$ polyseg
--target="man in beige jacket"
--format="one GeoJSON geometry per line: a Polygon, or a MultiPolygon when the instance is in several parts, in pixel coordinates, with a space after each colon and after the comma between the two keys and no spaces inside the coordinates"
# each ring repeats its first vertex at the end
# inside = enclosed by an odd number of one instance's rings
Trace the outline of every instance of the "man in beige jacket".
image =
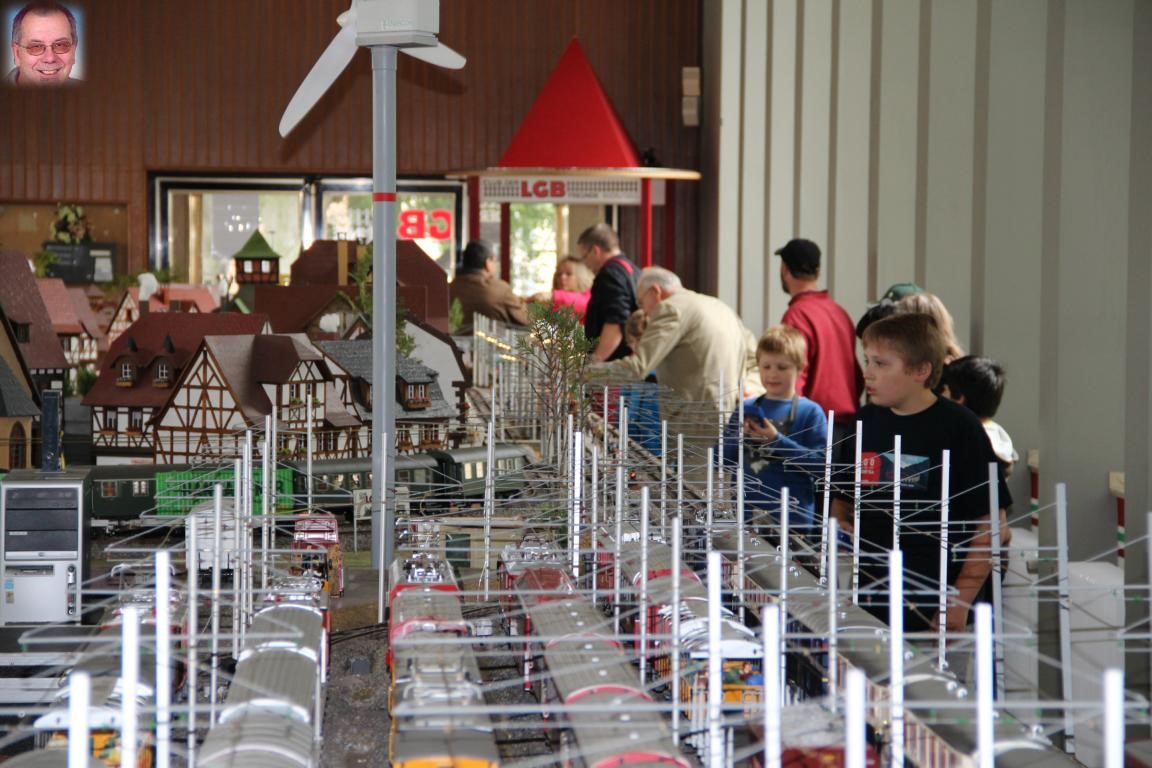
{"type": "Polygon", "coordinates": [[[637,284],[638,303],[648,316],[648,324],[633,355],[611,362],[590,366],[590,378],[640,380],[654,370],[662,391],[660,403],[662,418],[667,421],[671,448],[675,435],[684,434],[686,476],[698,480],[705,478],[706,449],[717,445],[720,417],[727,419],[741,397],[762,392],[756,368],[756,337],[745,327],[737,314],[719,299],[683,288],[680,279],[671,271],[658,267],[643,269],[637,284]],[[720,396],[721,372],[725,383],[722,402],[720,396]]]}

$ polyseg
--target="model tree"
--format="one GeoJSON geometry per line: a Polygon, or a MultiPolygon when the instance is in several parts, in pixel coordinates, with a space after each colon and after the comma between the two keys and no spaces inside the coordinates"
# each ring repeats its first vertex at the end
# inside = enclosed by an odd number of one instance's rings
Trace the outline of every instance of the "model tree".
{"type": "MultiPolygon", "coordinates": [[[[358,297],[357,305],[364,316],[369,328],[373,328],[372,259],[372,247],[370,243],[355,265],[351,277],[357,287],[358,297]]],[[[396,318],[396,351],[400,357],[408,358],[415,349],[415,340],[407,333],[406,326],[407,311],[398,297],[395,308],[396,318]]]]}
{"type": "Polygon", "coordinates": [[[567,417],[571,414],[577,428],[581,428],[587,418],[587,407],[582,388],[582,379],[592,345],[585,336],[583,325],[569,307],[556,308],[543,304],[531,304],[528,309],[529,321],[526,334],[519,341],[520,359],[529,370],[531,387],[541,425],[541,452],[544,457],[553,457],[559,462],[564,447],[557,443],[557,435],[566,427],[567,417]]]}

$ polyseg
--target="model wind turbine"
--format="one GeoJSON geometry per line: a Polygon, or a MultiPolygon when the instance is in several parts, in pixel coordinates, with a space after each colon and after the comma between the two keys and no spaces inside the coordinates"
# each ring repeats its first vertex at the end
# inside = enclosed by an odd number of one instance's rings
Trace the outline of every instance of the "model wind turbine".
{"type": "Polygon", "coordinates": [[[345,69],[360,46],[371,48],[373,73],[373,375],[372,398],[373,513],[372,566],[383,569],[391,562],[394,542],[394,507],[385,503],[392,495],[393,462],[384,462],[395,439],[394,391],[395,369],[395,313],[396,247],[394,230],[396,190],[396,67],[398,50],[435,65],[452,69],[462,68],[466,59],[438,41],[439,0],[353,0],[351,8],[336,19],[341,29],[317,61],[289,103],[279,125],[280,134],[285,137],[311,109],[345,69]],[[383,552],[380,543],[381,524],[384,532],[383,552]]]}

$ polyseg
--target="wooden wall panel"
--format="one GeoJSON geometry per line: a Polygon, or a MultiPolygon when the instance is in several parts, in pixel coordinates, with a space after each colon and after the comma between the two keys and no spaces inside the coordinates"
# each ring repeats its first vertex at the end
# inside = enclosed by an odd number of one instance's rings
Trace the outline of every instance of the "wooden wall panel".
{"type": "MultiPolygon", "coordinates": [[[[39,202],[124,203],[130,220],[127,249],[133,269],[147,264],[148,172],[366,174],[371,172],[371,66],[368,51],[358,52],[347,72],[287,141],[276,133],[279,116],[297,86],[338,29],[334,18],[348,6],[346,0],[207,0],[193,5],[137,0],[106,0],[88,7],[85,41],[86,84],[62,92],[3,90],[6,113],[25,117],[0,121],[0,203],[39,202]]],[[[571,37],[577,36],[639,150],[652,147],[663,165],[698,168],[698,130],[683,127],[680,118],[680,68],[700,64],[700,0],[441,0],[441,39],[469,58],[468,67],[458,72],[443,71],[402,55],[398,81],[398,171],[405,175],[426,175],[495,164],[571,37]]],[[[679,264],[691,275],[696,234],[696,190],[683,184],[677,195],[679,264]]],[[[572,104],[572,120],[581,120],[580,104],[572,104]]],[[[635,250],[635,238],[625,231],[625,245],[635,250]]]]}

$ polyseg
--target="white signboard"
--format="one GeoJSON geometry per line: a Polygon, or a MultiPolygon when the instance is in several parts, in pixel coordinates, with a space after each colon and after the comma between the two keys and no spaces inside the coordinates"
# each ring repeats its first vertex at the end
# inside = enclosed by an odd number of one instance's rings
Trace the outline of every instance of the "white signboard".
{"type": "MultiPolygon", "coordinates": [[[[372,515],[372,493],[370,489],[356,489],[352,491],[354,515],[354,520],[370,520],[372,515]]],[[[410,493],[407,486],[399,486],[395,488],[396,502],[396,516],[406,516],[410,514],[410,493]]]]}
{"type": "MultiPolygon", "coordinates": [[[[547,203],[640,205],[641,201],[641,180],[637,178],[612,178],[596,176],[550,177],[526,176],[522,177],[504,176],[481,177],[481,196],[484,201],[516,203],[547,203]]],[[[652,180],[653,205],[664,205],[664,180],[652,180]]]]}
{"type": "MultiPolygon", "coordinates": [[[[353,550],[358,552],[358,530],[360,521],[371,521],[373,509],[371,489],[354,489],[352,493],[353,503],[353,550]]],[[[408,517],[410,513],[410,495],[409,488],[405,486],[397,486],[395,490],[396,504],[396,517],[408,517]]]]}

